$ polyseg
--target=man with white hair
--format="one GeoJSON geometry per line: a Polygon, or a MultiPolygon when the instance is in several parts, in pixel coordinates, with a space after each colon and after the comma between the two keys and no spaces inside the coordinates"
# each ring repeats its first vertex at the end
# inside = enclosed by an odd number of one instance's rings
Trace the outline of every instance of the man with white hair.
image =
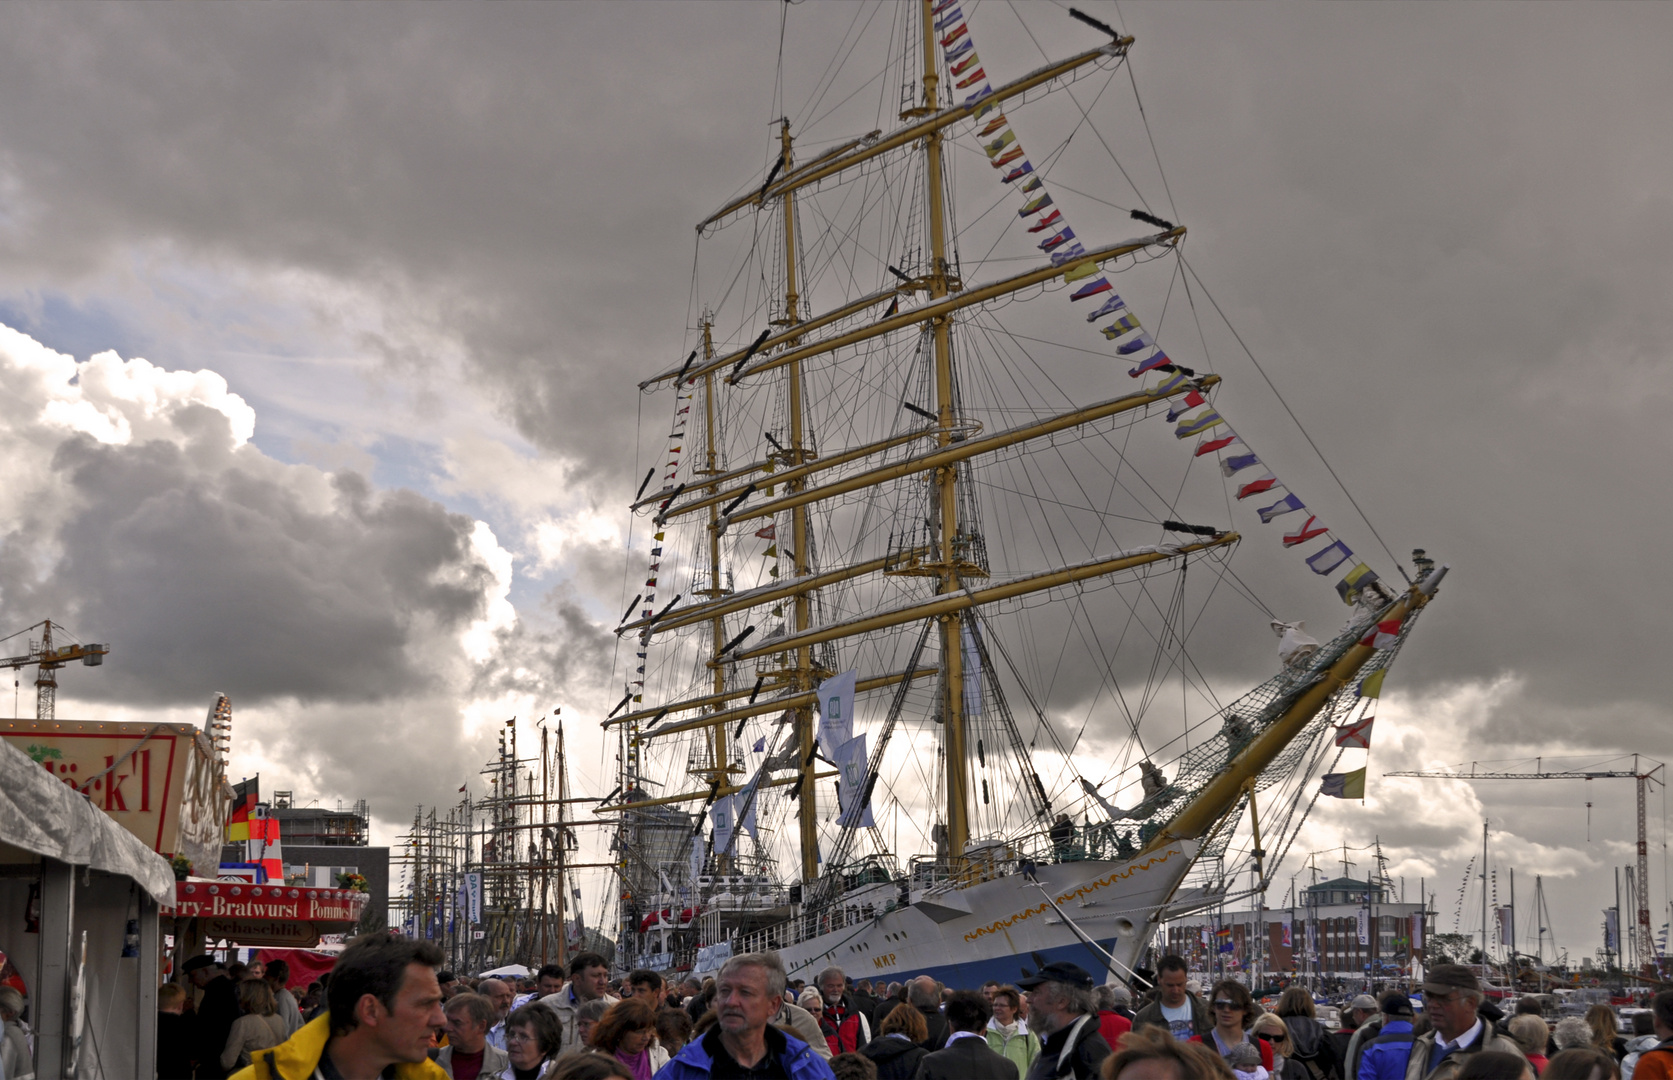
{"type": "Polygon", "coordinates": [[[835,1080],[830,1065],[804,1042],[783,1032],[769,1023],[783,1005],[787,979],[783,963],[775,952],[734,955],[718,972],[714,1002],[718,1021],[701,1037],[690,1042],[656,1074],[659,1080],[835,1080]]]}
{"type": "Polygon", "coordinates": [[[864,1012],[847,989],[847,979],[842,969],[832,966],[821,971],[816,980],[817,991],[822,1004],[817,1018],[832,1054],[855,1052],[871,1040],[871,1025],[864,1012]]]}
{"type": "Polygon", "coordinates": [[[1433,967],[1422,985],[1425,1012],[1433,1027],[1413,1042],[1404,1080],[1454,1080],[1464,1065],[1472,1056],[1483,1051],[1500,1051],[1522,1056],[1519,1046],[1512,1040],[1498,1034],[1476,1013],[1484,995],[1476,975],[1463,965],[1444,964],[1433,967]]]}

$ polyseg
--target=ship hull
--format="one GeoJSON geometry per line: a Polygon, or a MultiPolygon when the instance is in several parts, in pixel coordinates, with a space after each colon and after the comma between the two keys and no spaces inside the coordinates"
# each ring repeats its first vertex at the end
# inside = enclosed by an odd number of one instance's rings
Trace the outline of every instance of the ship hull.
{"type": "MultiPolygon", "coordinates": [[[[1015,873],[946,893],[914,896],[911,904],[778,949],[791,978],[812,979],[819,969],[834,965],[853,978],[900,980],[926,974],[951,987],[974,988],[991,979],[1010,984],[1023,976],[1022,968],[1037,969],[1041,962],[1067,961],[1080,965],[1102,981],[1112,976],[1107,961],[1077,936],[1033,885],[1015,873]]],[[[1134,967],[1157,925],[1159,912],[1176,892],[1195,855],[1196,845],[1184,842],[1126,862],[1092,860],[1039,866],[1036,876],[1068,917],[1122,965],[1134,967]]],[[[739,942],[743,951],[774,945],[771,939],[739,942]]]]}

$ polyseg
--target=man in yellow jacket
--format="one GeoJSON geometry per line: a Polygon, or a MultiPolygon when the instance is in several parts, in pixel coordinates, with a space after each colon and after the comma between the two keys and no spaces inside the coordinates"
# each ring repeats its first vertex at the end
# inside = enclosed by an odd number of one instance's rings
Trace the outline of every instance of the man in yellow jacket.
{"type": "Polygon", "coordinates": [[[275,1048],[256,1052],[253,1064],[234,1075],[233,1080],[402,1080],[446,1080],[446,1073],[428,1057],[433,1033],[446,1025],[436,973],[443,956],[432,943],[406,939],[385,930],[358,938],[343,952],[332,970],[327,991],[328,1010],[275,1048]]]}

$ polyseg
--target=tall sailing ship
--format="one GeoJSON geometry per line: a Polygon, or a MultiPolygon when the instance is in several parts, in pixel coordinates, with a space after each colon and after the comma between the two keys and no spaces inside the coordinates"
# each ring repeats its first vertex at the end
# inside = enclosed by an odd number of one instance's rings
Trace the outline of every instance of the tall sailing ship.
{"type": "Polygon", "coordinates": [[[1364,725],[1389,664],[1445,573],[1417,551],[1400,587],[1381,579],[1230,424],[1202,344],[1159,345],[1165,298],[1198,285],[1180,251],[1187,231],[1142,204],[1119,211],[1115,189],[1083,194],[1053,179],[1079,124],[1043,157],[1023,150],[1034,117],[1066,97],[1091,125],[1075,83],[1102,100],[1123,69],[1135,39],[1076,12],[1092,46],[1007,83],[986,72],[960,0],[895,5],[892,47],[878,84],[903,87],[878,129],[819,147],[787,118],[775,122],[775,154],[738,194],[699,224],[690,336],[675,361],[640,384],[652,426],[641,433],[655,458],[633,502],[632,597],[618,629],[622,699],[604,723],[620,740],[621,783],[597,811],[618,822],[619,965],[705,972],[736,952],[777,949],[796,978],[832,963],[866,977],[932,976],[967,987],[1059,959],[1126,978],[1166,918],[1260,889],[1351,743],[1339,734],[1364,725]],[[1261,574],[1282,558],[1348,620],[1324,643],[1279,619],[1232,561],[1241,517],[1258,522],[1261,574]],[[1276,673],[1239,697],[1222,685],[1257,639],[1280,646],[1276,673]],[[1127,225],[1102,237],[1069,228],[1070,208],[1127,225]]]}

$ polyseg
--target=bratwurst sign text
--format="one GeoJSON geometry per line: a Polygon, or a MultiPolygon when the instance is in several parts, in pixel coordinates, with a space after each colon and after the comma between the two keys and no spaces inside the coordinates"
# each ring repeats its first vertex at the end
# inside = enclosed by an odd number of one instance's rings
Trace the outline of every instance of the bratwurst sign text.
{"type": "Polygon", "coordinates": [[[178,882],[175,914],[179,917],[329,923],[356,923],[368,902],[368,895],[348,890],[198,882],[178,882]]]}

